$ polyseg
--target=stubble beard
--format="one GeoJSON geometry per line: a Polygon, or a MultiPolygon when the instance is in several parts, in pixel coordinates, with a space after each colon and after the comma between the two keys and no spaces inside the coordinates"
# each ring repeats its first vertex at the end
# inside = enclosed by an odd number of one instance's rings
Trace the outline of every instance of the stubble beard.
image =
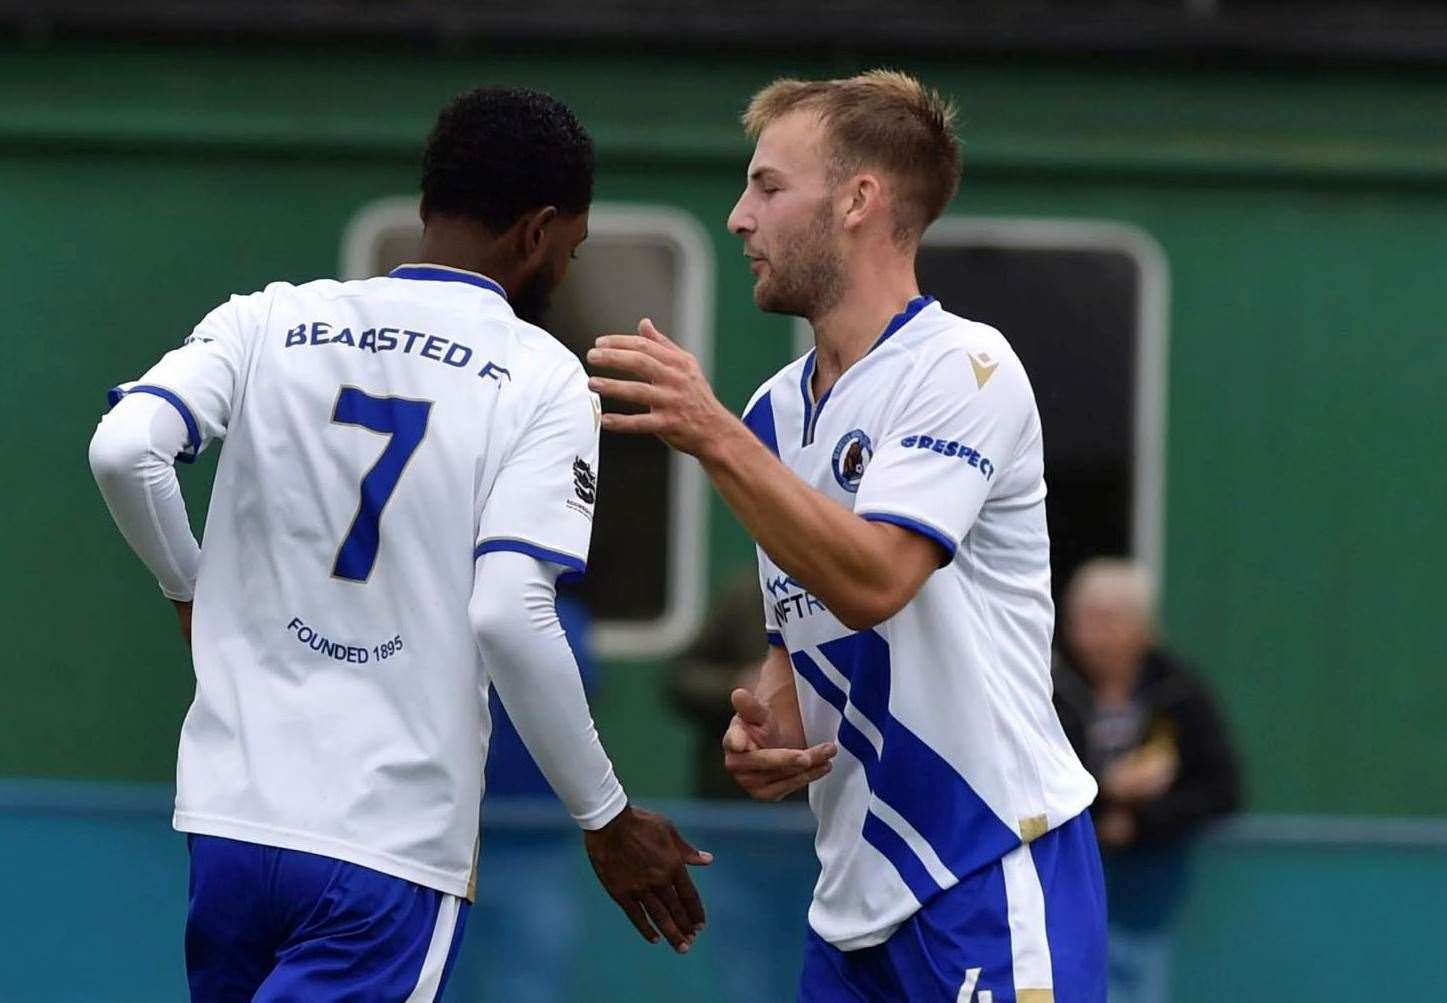
{"type": "Polygon", "coordinates": [[[551,297],[557,283],[554,271],[549,265],[544,264],[515,292],[509,304],[518,318],[534,325],[542,326],[551,305],[551,297]]]}
{"type": "Polygon", "coordinates": [[[754,291],[757,306],[766,312],[797,316],[812,320],[825,314],[838,305],[844,294],[844,262],[837,246],[835,226],[831,217],[829,201],[825,200],[813,218],[796,233],[789,236],[768,259],[769,279],[757,284],[754,291]]]}

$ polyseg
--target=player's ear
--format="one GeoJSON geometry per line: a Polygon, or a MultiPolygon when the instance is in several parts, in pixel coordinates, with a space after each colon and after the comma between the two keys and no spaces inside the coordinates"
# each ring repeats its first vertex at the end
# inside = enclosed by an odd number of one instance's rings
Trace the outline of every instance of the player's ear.
{"type": "Polygon", "coordinates": [[[555,206],[547,206],[524,215],[520,222],[520,233],[522,257],[526,260],[531,261],[543,254],[545,250],[548,226],[559,215],[555,206]]]}
{"type": "Polygon", "coordinates": [[[842,223],[846,229],[854,229],[863,224],[866,219],[883,208],[883,190],[878,178],[874,174],[865,172],[855,175],[846,182],[844,192],[848,199],[842,223]]]}

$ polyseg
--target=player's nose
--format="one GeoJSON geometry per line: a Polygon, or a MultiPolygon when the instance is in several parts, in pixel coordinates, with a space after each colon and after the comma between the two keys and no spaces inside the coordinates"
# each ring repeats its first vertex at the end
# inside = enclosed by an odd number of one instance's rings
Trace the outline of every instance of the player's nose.
{"type": "Polygon", "coordinates": [[[752,214],[747,212],[745,207],[746,195],[743,195],[736,203],[729,214],[726,223],[728,230],[735,235],[742,236],[752,232],[755,228],[752,214]]]}

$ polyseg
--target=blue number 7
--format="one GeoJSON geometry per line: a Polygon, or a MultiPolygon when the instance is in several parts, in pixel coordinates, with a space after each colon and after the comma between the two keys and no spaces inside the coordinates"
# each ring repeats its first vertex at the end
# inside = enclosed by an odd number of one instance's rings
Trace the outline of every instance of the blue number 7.
{"type": "Polygon", "coordinates": [[[380,517],[410,458],[424,437],[432,402],[392,397],[379,399],[353,387],[343,387],[339,393],[331,420],[335,423],[360,426],[372,431],[389,435],[390,439],[376,462],[361,480],[359,505],[351,526],[338,551],[332,574],[337,577],[359,582],[368,581],[378,553],[380,517]]]}

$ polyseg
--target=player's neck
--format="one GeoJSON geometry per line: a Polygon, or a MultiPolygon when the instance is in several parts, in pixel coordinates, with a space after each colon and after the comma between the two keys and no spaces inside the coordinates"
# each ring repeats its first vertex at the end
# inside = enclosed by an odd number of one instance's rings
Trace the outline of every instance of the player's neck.
{"type": "Polygon", "coordinates": [[[481,240],[472,225],[446,220],[427,224],[418,253],[418,263],[432,264],[476,273],[492,279],[510,289],[511,275],[498,241],[481,240]]]}
{"type": "Polygon", "coordinates": [[[909,301],[920,294],[911,261],[907,267],[897,268],[869,276],[867,280],[847,283],[844,295],[836,306],[820,317],[811,319],[816,349],[813,388],[816,398],[829,390],[844,372],[869,352],[893,317],[904,309],[909,301]]]}

